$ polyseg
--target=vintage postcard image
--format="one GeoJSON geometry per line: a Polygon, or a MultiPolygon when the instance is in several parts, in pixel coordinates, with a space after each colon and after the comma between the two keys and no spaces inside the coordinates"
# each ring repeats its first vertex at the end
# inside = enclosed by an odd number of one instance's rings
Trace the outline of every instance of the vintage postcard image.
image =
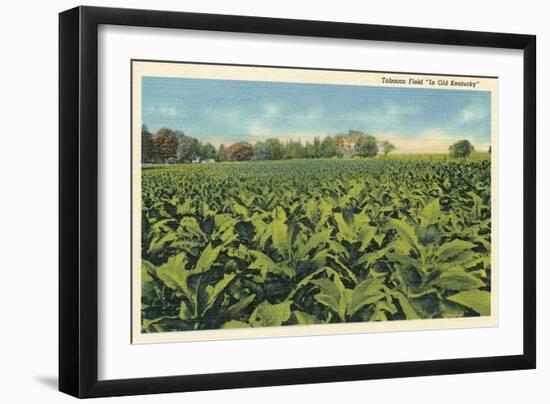
{"type": "Polygon", "coordinates": [[[245,338],[493,326],[497,325],[497,154],[498,78],[413,73],[396,73],[146,61],[132,60],[132,343],[245,338]]]}

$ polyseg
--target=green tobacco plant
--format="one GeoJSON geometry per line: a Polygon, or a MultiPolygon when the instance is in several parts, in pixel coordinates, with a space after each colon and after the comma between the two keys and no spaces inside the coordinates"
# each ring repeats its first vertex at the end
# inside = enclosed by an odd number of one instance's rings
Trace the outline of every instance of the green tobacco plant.
{"type": "Polygon", "coordinates": [[[473,310],[481,315],[488,315],[490,311],[490,293],[485,290],[487,278],[485,271],[474,271],[486,262],[486,256],[479,252],[480,246],[470,241],[455,239],[445,242],[445,235],[440,233],[439,223],[444,219],[437,199],[426,205],[419,215],[419,223],[413,227],[405,219],[390,219],[387,230],[394,230],[396,237],[385,256],[394,269],[392,280],[395,287],[403,296],[399,298],[401,303],[407,299],[416,312],[412,317],[446,317],[447,312],[453,312],[454,316],[463,316],[464,312],[455,303],[464,308],[473,310]]]}
{"type": "Polygon", "coordinates": [[[327,159],[266,161],[205,164],[175,164],[167,166],[144,166],[142,170],[141,225],[141,320],[143,332],[157,332],[252,327],[272,327],[329,323],[450,318],[491,315],[491,247],[491,161],[482,158],[455,160],[401,159],[390,156],[378,159],[327,159]]]}
{"type": "MultiPolygon", "coordinates": [[[[144,331],[148,331],[152,326],[154,330],[158,324],[169,319],[174,323],[180,322],[193,329],[201,329],[202,325],[208,318],[208,314],[214,307],[219,299],[236,276],[235,274],[226,274],[212,278],[210,271],[220,252],[221,247],[212,248],[210,243],[203,251],[192,269],[187,268],[187,257],[185,253],[181,253],[172,257],[164,264],[154,269],[150,263],[145,263],[144,267],[148,267],[150,271],[154,270],[154,274],[168,288],[174,292],[174,297],[179,300],[179,305],[177,315],[157,317],[143,324],[144,331]]],[[[148,271],[146,276],[142,276],[142,282],[151,283],[154,279],[148,271]]]]}

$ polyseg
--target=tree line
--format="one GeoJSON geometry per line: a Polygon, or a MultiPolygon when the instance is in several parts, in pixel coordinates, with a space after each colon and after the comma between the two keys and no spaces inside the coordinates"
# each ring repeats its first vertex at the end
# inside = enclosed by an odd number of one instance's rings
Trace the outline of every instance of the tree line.
{"type": "Polygon", "coordinates": [[[373,136],[357,130],[350,130],[347,134],[328,135],[323,138],[315,137],[312,142],[305,142],[290,140],[284,143],[276,138],[270,138],[252,144],[244,141],[235,143],[226,147],[221,143],[217,149],[210,143],[202,143],[197,138],[186,135],[181,131],[168,128],[161,128],[153,135],[144,123],[141,132],[142,154],[142,163],[181,163],[213,160],[218,161],[280,160],[284,159],[305,158],[360,157],[374,157],[381,151],[385,156],[396,148],[388,141],[380,142],[373,136]]]}

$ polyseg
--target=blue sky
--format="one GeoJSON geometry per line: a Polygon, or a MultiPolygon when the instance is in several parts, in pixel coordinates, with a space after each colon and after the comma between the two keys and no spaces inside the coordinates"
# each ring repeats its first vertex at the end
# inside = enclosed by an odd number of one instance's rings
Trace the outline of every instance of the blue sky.
{"type": "Polygon", "coordinates": [[[445,152],[454,141],[467,138],[475,145],[477,150],[486,150],[490,142],[490,93],[486,91],[377,87],[369,86],[202,79],[154,77],[142,77],[142,119],[152,132],[164,127],[180,130],[205,142],[210,142],[216,146],[222,143],[228,145],[237,141],[255,142],[270,137],[278,137],[283,141],[292,140],[310,141],[316,136],[332,135],[353,129],[361,130],[374,135],[380,140],[389,140],[397,146],[396,152],[407,153],[434,152],[445,152]]]}

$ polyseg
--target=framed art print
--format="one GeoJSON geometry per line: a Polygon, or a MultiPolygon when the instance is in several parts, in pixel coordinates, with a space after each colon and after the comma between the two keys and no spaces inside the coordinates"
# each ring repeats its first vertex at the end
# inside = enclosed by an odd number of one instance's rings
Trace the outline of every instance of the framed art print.
{"type": "Polygon", "coordinates": [[[60,390],[79,397],[88,397],[534,368],[535,360],[535,37],[527,35],[504,34],[184,13],[80,7],[60,14],[60,390]]]}

